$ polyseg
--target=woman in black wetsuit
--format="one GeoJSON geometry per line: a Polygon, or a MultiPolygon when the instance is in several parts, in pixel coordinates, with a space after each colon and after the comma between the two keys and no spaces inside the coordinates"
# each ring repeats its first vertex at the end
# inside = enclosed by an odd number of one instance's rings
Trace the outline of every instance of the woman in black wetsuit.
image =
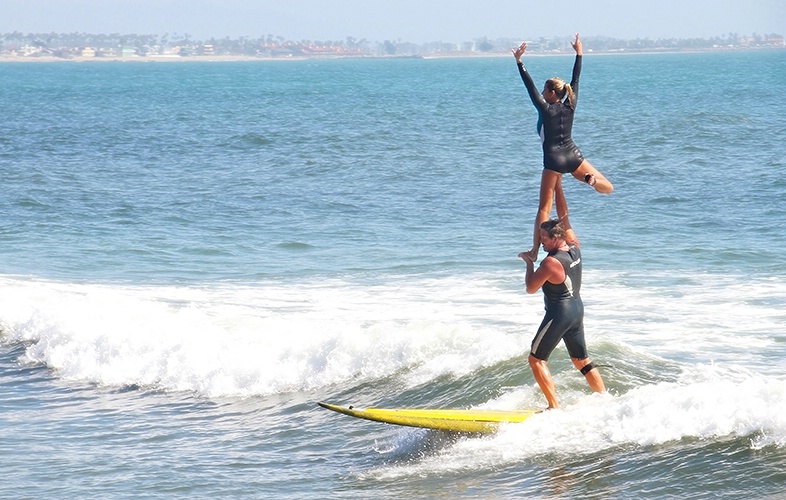
{"type": "Polygon", "coordinates": [[[540,225],[550,217],[556,184],[563,173],[570,173],[577,179],[587,183],[600,193],[607,194],[613,192],[613,185],[584,158],[572,138],[572,127],[577,100],[582,58],[582,44],[577,33],[575,39],[571,44],[576,52],[571,84],[567,84],[559,78],[552,78],[546,81],[542,93],[538,91],[531,77],[521,61],[527,46],[526,42],[512,51],[517,63],[520,75],[527,89],[530,98],[538,111],[539,116],[537,128],[543,144],[544,168],[541,181],[539,206],[534,226],[533,246],[528,253],[536,260],[540,244],[540,225]]]}

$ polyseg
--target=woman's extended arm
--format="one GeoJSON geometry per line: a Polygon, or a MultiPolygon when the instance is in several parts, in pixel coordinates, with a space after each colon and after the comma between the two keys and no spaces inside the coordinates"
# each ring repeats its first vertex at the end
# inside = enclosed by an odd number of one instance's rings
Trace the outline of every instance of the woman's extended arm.
{"type": "Polygon", "coordinates": [[[579,88],[579,79],[582,66],[583,47],[578,34],[576,32],[575,39],[571,44],[576,52],[571,82],[570,84],[574,94],[574,106],[577,101],[579,88]]]}
{"type": "Polygon", "coordinates": [[[538,90],[528,72],[524,66],[521,60],[522,55],[525,53],[527,44],[524,42],[516,49],[511,50],[516,60],[520,75],[526,87],[531,100],[537,108],[543,108],[548,106],[545,100],[538,90]]]}

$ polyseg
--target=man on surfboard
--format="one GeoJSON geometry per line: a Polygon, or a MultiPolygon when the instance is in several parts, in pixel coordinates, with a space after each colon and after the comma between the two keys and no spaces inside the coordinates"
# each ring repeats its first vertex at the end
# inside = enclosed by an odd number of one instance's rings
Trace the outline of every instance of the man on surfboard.
{"type": "Polygon", "coordinates": [[[588,356],[584,335],[583,320],[584,312],[580,292],[582,272],[581,256],[578,240],[569,222],[566,201],[559,177],[555,187],[555,197],[558,219],[550,219],[540,224],[540,241],[548,256],[542,260],[536,271],[531,251],[518,254],[526,263],[526,291],[531,294],[543,289],[546,308],[546,314],[533,341],[528,361],[537,382],[548,402],[548,409],[558,408],[555,386],[547,364],[550,354],[560,341],[564,341],[574,366],[582,373],[594,392],[605,392],[605,387],[599,371],[593,365],[588,356]]]}

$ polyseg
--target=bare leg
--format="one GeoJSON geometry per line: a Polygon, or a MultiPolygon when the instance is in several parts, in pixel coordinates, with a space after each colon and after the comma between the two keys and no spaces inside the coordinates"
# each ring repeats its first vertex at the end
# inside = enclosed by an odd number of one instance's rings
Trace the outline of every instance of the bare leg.
{"type": "Polygon", "coordinates": [[[556,185],[555,194],[555,200],[557,215],[565,228],[566,232],[566,243],[579,245],[579,242],[574,230],[573,230],[569,220],[568,207],[562,186],[562,178],[560,177],[556,185]]]}
{"type": "Polygon", "coordinates": [[[585,159],[572,174],[574,177],[582,182],[585,182],[585,177],[587,174],[594,176],[595,182],[593,187],[598,192],[604,194],[609,194],[613,192],[614,188],[611,182],[602,175],[590,162],[585,159]]]}
{"type": "Polygon", "coordinates": [[[529,252],[532,256],[534,261],[537,257],[540,245],[540,225],[544,222],[548,220],[551,214],[555,191],[562,174],[550,170],[544,169],[542,173],[539,202],[539,208],[535,218],[533,240],[533,247],[529,252]]]}
{"type": "MultiPolygon", "coordinates": [[[[605,392],[605,386],[598,369],[594,368],[585,374],[585,378],[593,392],[605,392]]],[[[581,360],[572,357],[571,359],[575,367],[580,370],[592,361],[588,358],[581,360]]]]}
{"type": "Polygon", "coordinates": [[[536,358],[530,354],[528,360],[530,366],[532,370],[535,379],[546,398],[550,409],[559,407],[556,396],[556,389],[549,369],[546,361],[536,358]]]}

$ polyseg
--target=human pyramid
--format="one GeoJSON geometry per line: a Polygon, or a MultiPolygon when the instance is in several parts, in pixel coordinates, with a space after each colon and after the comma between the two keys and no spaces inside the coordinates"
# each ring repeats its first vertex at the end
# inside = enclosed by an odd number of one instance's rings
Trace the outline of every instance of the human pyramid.
{"type": "Polygon", "coordinates": [[[562,177],[566,172],[604,194],[613,192],[613,186],[583,155],[572,139],[572,129],[578,94],[583,52],[578,32],[571,44],[576,53],[571,82],[567,84],[559,78],[551,78],[545,82],[542,92],[538,91],[529,73],[521,61],[527,47],[526,41],[513,51],[521,77],[531,100],[538,112],[537,130],[543,145],[543,170],[541,180],[538,211],[535,219],[532,249],[518,254],[526,263],[525,283],[528,294],[543,290],[546,307],[546,313],[532,343],[528,361],[534,376],[548,403],[547,409],[559,408],[555,386],[547,364],[548,358],[560,341],[564,342],[574,365],[585,378],[594,392],[605,392],[605,387],[598,369],[589,359],[585,342],[583,322],[584,310],[580,294],[582,267],[579,243],[568,217],[568,206],[562,187],[562,177]],[[536,270],[534,265],[541,245],[548,254],[536,270]],[[556,205],[557,218],[550,218],[553,205],[556,205]]]}

